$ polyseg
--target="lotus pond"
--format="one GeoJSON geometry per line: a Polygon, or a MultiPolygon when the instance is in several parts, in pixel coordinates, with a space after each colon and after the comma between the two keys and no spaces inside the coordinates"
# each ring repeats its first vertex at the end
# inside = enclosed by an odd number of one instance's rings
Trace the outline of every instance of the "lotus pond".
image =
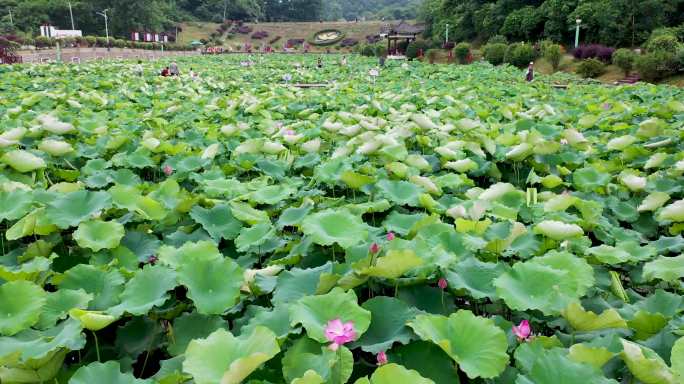
{"type": "Polygon", "coordinates": [[[482,64],[459,66],[390,63],[375,79],[368,76],[376,61],[353,57],[345,68],[325,56],[323,70],[314,70],[316,57],[279,55],[254,57],[234,56],[180,59],[181,72],[192,68],[200,77],[160,78],[161,63],[146,63],[144,75],[136,74],[133,63],[114,62],[80,65],[21,65],[0,67],[0,224],[2,231],[0,266],[0,383],[318,384],[509,383],[521,384],[614,383],[676,384],[684,381],[684,90],[647,84],[627,87],[575,85],[555,90],[551,76],[525,84],[521,71],[482,64]],[[325,83],[329,88],[298,89],[290,83],[325,83]]]}

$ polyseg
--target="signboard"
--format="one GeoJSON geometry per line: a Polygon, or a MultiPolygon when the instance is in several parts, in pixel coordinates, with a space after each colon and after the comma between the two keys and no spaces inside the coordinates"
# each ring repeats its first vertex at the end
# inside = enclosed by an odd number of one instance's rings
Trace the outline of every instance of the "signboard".
{"type": "Polygon", "coordinates": [[[45,37],[58,39],[70,37],[82,37],[82,30],[59,30],[54,27],[50,25],[45,24],[40,27],[41,36],[45,37]]]}

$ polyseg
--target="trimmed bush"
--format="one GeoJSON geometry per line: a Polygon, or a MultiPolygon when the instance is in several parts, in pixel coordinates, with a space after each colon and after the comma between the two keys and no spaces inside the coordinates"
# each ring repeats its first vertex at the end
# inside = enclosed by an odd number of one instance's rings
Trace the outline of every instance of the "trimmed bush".
{"type": "Polygon", "coordinates": [[[600,44],[591,44],[587,45],[581,45],[573,50],[573,55],[576,59],[581,60],[592,58],[596,58],[606,63],[610,63],[614,49],[600,44]]]}
{"type": "Polygon", "coordinates": [[[504,61],[514,66],[522,68],[528,66],[530,62],[534,60],[536,57],[534,48],[530,45],[525,43],[514,43],[509,45],[506,51],[504,61]]]}
{"type": "Polygon", "coordinates": [[[455,56],[458,60],[460,64],[465,64],[470,53],[470,44],[465,42],[464,42],[457,44],[454,49],[454,54],[455,56]]]}
{"type": "Polygon", "coordinates": [[[93,47],[96,46],[97,42],[97,38],[94,36],[86,36],[85,39],[89,47],[93,47]]]}
{"type": "Polygon", "coordinates": [[[638,56],[635,62],[635,66],[641,77],[643,79],[650,82],[660,80],[673,75],[678,70],[679,64],[675,55],[670,52],[652,52],[638,56]]]}
{"type": "Polygon", "coordinates": [[[681,45],[678,40],[676,36],[669,34],[664,34],[655,37],[649,40],[646,44],[646,49],[650,52],[665,52],[673,54],[676,54],[679,49],[681,45]]]}
{"type": "Polygon", "coordinates": [[[380,44],[375,46],[375,54],[378,58],[379,57],[387,56],[388,52],[386,47],[384,44],[380,44]]]}
{"type": "Polygon", "coordinates": [[[251,36],[252,39],[259,39],[257,40],[263,39],[269,36],[268,32],[264,31],[258,31],[254,33],[251,36]]]}
{"type": "Polygon", "coordinates": [[[453,42],[446,42],[442,44],[442,48],[445,49],[449,50],[454,48],[455,47],[455,43],[453,42]]]}
{"type": "Polygon", "coordinates": [[[599,76],[604,73],[605,69],[605,64],[597,59],[590,58],[582,61],[577,68],[577,73],[583,77],[588,78],[594,78],[599,76]]]}
{"type": "Polygon", "coordinates": [[[424,41],[420,40],[416,40],[416,41],[410,43],[407,47],[405,52],[408,59],[413,59],[417,58],[421,50],[422,50],[423,54],[428,48],[428,44],[424,41]]]}
{"type": "Polygon", "coordinates": [[[508,41],[506,37],[502,35],[494,35],[487,41],[487,45],[498,44],[508,44],[508,41]]]}
{"type": "Polygon", "coordinates": [[[508,46],[503,43],[491,43],[486,45],[483,49],[483,53],[485,60],[494,65],[499,65],[504,63],[505,56],[508,46]]]}
{"type": "Polygon", "coordinates": [[[622,69],[626,76],[630,74],[634,67],[637,56],[635,52],[630,49],[621,48],[617,50],[613,53],[612,62],[616,65],[622,69]]]}
{"type": "Polygon", "coordinates": [[[54,43],[53,39],[43,36],[37,36],[35,40],[35,44],[37,48],[43,48],[50,47],[55,44],[54,43]]]}
{"type": "Polygon", "coordinates": [[[549,44],[545,45],[542,45],[542,54],[545,59],[549,62],[553,69],[553,71],[557,71],[561,61],[563,55],[560,45],[556,44],[549,44]]]}
{"type": "Polygon", "coordinates": [[[352,47],[358,44],[358,40],[353,38],[347,38],[343,40],[342,40],[339,45],[338,47],[352,47]]]}
{"type": "Polygon", "coordinates": [[[368,44],[374,44],[378,42],[382,39],[380,35],[374,34],[376,35],[368,35],[366,36],[366,40],[368,44]]]}

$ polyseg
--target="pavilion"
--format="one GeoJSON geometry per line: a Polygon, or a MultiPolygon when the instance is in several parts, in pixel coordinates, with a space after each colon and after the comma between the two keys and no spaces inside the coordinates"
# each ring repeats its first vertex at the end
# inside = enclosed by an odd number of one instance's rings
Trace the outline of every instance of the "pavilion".
{"type": "Polygon", "coordinates": [[[388,55],[402,55],[406,52],[400,52],[400,48],[399,45],[400,41],[405,40],[407,44],[416,40],[418,34],[422,33],[425,29],[424,24],[418,24],[412,25],[402,20],[399,24],[393,25],[389,24],[381,29],[380,34],[383,37],[387,39],[387,47],[388,55]]]}

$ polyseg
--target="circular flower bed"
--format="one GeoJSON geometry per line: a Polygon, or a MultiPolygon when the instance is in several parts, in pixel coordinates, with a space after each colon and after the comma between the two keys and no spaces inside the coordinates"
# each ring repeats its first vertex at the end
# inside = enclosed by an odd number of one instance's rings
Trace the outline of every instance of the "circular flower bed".
{"type": "Polygon", "coordinates": [[[316,33],[313,37],[310,42],[315,45],[321,46],[325,46],[332,45],[342,40],[345,35],[342,31],[334,29],[325,29],[327,30],[322,30],[316,33]]]}

